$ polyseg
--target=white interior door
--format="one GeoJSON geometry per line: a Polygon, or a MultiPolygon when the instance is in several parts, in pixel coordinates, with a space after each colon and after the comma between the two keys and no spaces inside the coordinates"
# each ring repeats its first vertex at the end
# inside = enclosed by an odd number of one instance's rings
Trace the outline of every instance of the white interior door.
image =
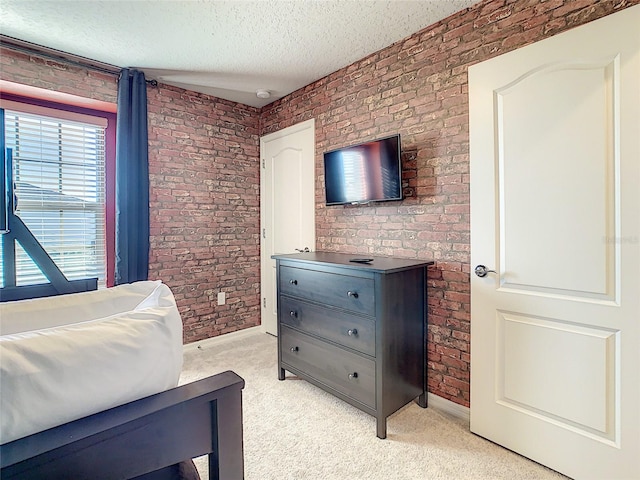
{"type": "Polygon", "coordinates": [[[481,277],[472,273],[471,431],[576,479],[640,478],[640,95],[640,6],[633,7],[469,68],[470,121],[472,269],[479,264],[497,272],[481,277]]]}
{"type": "Polygon", "coordinates": [[[261,318],[264,331],[277,336],[277,314],[275,261],[270,258],[274,254],[295,253],[297,249],[315,250],[315,123],[312,119],[265,136],[260,139],[261,171],[261,297],[262,301],[261,318]]]}

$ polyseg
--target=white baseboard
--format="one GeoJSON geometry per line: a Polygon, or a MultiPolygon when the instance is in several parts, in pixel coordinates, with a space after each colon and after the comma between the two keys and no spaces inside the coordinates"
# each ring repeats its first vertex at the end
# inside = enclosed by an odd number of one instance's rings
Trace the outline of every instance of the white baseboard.
{"type": "Polygon", "coordinates": [[[468,424],[470,421],[470,409],[466,407],[431,393],[428,393],[427,399],[428,407],[443,411],[454,417],[464,421],[468,424]]]}
{"type": "Polygon", "coordinates": [[[210,348],[214,346],[230,342],[261,333],[265,333],[261,326],[254,326],[256,327],[251,327],[241,330],[221,335],[190,343],[183,345],[183,351],[186,352],[196,349],[210,348]]]}

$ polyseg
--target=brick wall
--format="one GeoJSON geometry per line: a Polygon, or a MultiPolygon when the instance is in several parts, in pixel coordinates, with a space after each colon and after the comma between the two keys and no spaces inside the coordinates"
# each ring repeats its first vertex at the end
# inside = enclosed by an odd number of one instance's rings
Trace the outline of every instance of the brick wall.
{"type": "Polygon", "coordinates": [[[159,88],[148,88],[151,241],[150,260],[150,278],[160,278],[172,288],[182,314],[185,341],[190,342],[260,324],[259,169],[258,109],[161,84],[159,88]],[[217,294],[223,290],[227,297],[227,305],[217,306],[217,294]]]}
{"type": "Polygon", "coordinates": [[[60,62],[18,52],[4,48],[0,48],[0,79],[32,87],[36,87],[56,92],[60,92],[106,102],[116,103],[117,97],[117,80],[115,76],[88,70],[60,62]]]}
{"type": "MultiPolygon", "coordinates": [[[[259,112],[254,108],[167,86],[148,87],[151,245],[149,279],[161,279],[173,289],[183,320],[185,342],[190,342],[259,324],[259,193],[258,134],[259,112]],[[218,306],[216,299],[218,291],[227,292],[227,305],[218,306]]],[[[117,102],[116,76],[90,71],[67,64],[3,49],[0,53],[0,78],[12,82],[112,103],[117,102]]]]}
{"type": "Polygon", "coordinates": [[[619,0],[495,0],[483,2],[450,17],[267,106],[261,111],[261,135],[273,132],[312,117],[316,118],[316,249],[321,250],[435,260],[437,264],[429,270],[428,382],[430,392],[468,407],[470,398],[470,276],[468,101],[467,68],[471,65],[614,12],[640,2],[619,0]],[[401,202],[382,203],[374,206],[324,206],[322,153],[327,150],[397,132],[401,132],[407,179],[415,194],[401,202]]]}

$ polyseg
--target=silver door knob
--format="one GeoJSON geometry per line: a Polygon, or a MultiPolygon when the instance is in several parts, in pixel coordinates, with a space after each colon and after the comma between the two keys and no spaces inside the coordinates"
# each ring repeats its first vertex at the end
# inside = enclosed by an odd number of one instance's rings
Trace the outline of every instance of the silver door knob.
{"type": "Polygon", "coordinates": [[[477,265],[474,270],[475,274],[479,277],[484,277],[489,273],[498,273],[494,270],[489,270],[483,265],[477,265]]]}

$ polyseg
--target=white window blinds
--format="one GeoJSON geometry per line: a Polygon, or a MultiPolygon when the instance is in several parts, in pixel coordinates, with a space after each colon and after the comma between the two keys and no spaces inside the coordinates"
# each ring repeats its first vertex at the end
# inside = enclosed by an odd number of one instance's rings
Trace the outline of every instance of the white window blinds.
{"type": "MultiPolygon", "coordinates": [[[[106,266],[105,253],[105,126],[102,118],[90,123],[70,120],[68,112],[63,114],[64,118],[56,118],[32,113],[33,109],[28,112],[5,110],[5,133],[6,147],[13,149],[13,166],[16,198],[16,212],[60,269],[69,280],[97,277],[100,285],[104,283],[106,266]]],[[[16,285],[27,285],[47,282],[46,278],[25,252],[18,247],[16,253],[16,285]]]]}

